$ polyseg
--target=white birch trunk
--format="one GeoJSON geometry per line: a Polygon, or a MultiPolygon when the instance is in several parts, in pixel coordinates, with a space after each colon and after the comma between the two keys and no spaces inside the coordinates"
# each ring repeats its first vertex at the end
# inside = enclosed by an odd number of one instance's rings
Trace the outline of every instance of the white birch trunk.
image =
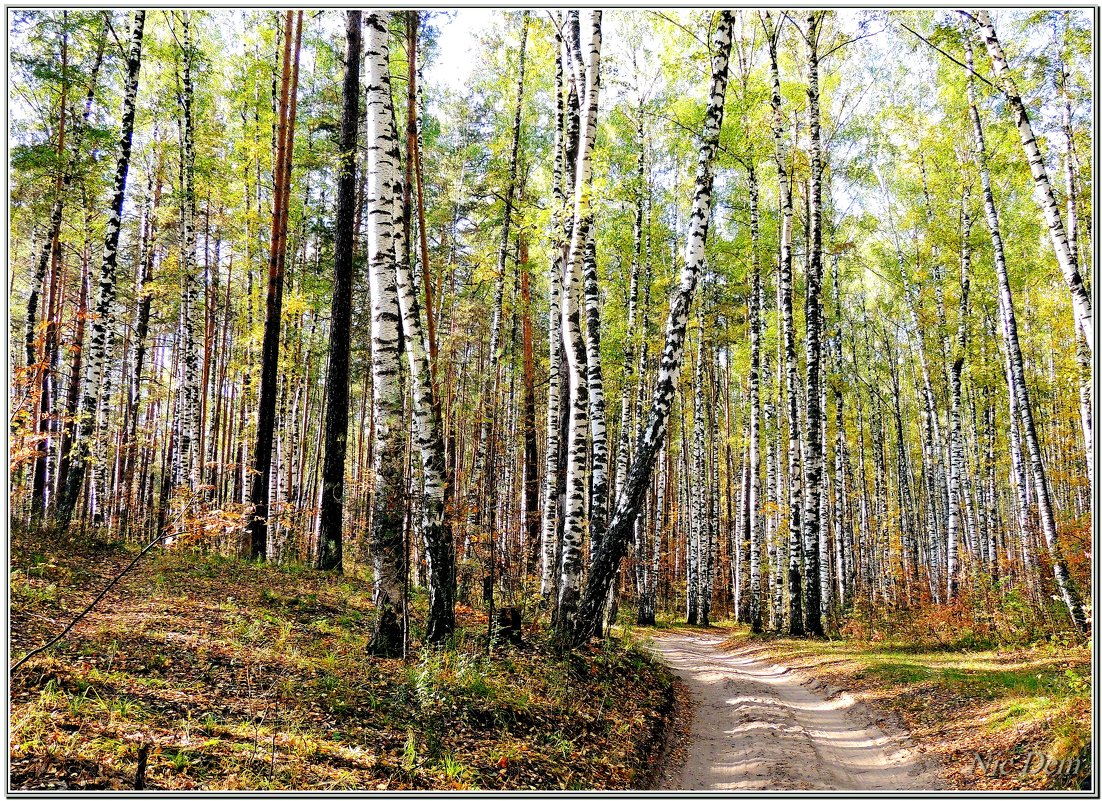
{"type": "MultiPolygon", "coordinates": [[[[1040,524],[1052,565],[1056,586],[1067,608],[1073,625],[1085,630],[1086,622],[1077,590],[1073,585],[1063,557],[1060,552],[1048,481],[1037,436],[1025,377],[1024,364],[1017,332],[1017,324],[997,213],[988,169],[983,131],[976,104],[974,85],[970,79],[968,86],[970,112],[974,133],[974,152],[980,171],[984,196],[985,212],[992,241],[1004,337],[1010,362],[1012,383],[1016,392],[1023,437],[1029,455],[1040,524]]],[[[966,35],[965,42],[966,65],[972,70],[972,53],[970,41],[966,35]]]]}
{"type": "Polygon", "coordinates": [[[1076,323],[1093,354],[1093,329],[1091,300],[1086,290],[1070,245],[1041,153],[1026,110],[988,12],[982,8],[974,13],[995,72],[1011,109],[1025,155],[1029,163],[1034,183],[1034,198],[1048,228],[1051,241],[1060,267],[1071,294],[1076,323]]]}

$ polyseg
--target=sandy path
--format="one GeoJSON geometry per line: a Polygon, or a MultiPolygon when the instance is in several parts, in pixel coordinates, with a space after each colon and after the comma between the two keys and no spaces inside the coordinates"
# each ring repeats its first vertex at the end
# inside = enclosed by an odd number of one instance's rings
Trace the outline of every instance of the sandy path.
{"type": "Polygon", "coordinates": [[[906,746],[905,736],[891,736],[877,725],[873,713],[846,693],[827,695],[814,680],[805,679],[789,669],[736,651],[717,648],[724,636],[677,633],[656,638],[653,646],[688,686],[695,704],[686,758],[679,775],[667,776],[662,790],[883,790],[934,789],[939,786],[936,769],[920,759],[920,755],[906,746]]]}

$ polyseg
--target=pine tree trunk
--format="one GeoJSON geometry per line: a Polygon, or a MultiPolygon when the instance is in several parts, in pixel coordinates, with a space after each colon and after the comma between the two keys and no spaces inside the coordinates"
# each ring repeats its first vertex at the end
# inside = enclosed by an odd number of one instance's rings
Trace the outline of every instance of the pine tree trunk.
{"type": "Polygon", "coordinates": [[[256,447],[254,453],[254,472],[250,496],[253,508],[247,529],[252,558],[263,560],[269,555],[268,517],[273,447],[275,437],[278,363],[287,238],[287,223],[292,167],[295,115],[302,30],[302,11],[298,13],[292,33],[292,12],[287,10],[284,20],[284,41],[274,178],[274,194],[265,323],[261,357],[261,377],[256,426],[256,447]],[[293,52],[291,46],[292,34],[295,40],[293,52]]]}
{"type": "MultiPolygon", "coordinates": [[[[55,319],[60,271],[60,235],[67,171],[63,168],[56,177],[54,187],[54,199],[48,235],[45,239],[28,298],[25,339],[27,366],[38,365],[31,381],[39,387],[38,412],[35,428],[37,434],[36,453],[33,463],[31,510],[32,519],[38,519],[45,511],[48,499],[51,406],[54,389],[54,363],[56,359],[56,328],[55,319]],[[38,358],[38,326],[37,321],[38,293],[46,278],[48,265],[50,269],[45,329],[42,341],[42,359],[38,358]]],[[[62,77],[59,112],[57,155],[64,164],[68,87],[67,77],[69,40],[68,33],[68,11],[62,11],[61,65],[62,77]]],[[[65,490],[61,488],[59,503],[65,503],[65,490]]]]}
{"type": "Polygon", "coordinates": [[[672,299],[658,378],[647,423],[638,440],[635,459],[597,555],[593,560],[572,637],[575,645],[585,641],[595,632],[599,614],[622,559],[665,433],[682,359],[689,312],[703,258],[711,208],[714,161],[723,117],[733,16],[730,11],[721,11],[713,42],[709,97],[700,144],[693,202],[679,286],[672,299]]]}
{"type": "MultiPolygon", "coordinates": [[[[71,374],[66,393],[66,414],[67,420],[63,428],[58,469],[57,487],[64,488],[71,463],[72,448],[79,416],[81,398],[80,394],[83,357],[90,290],[89,262],[90,258],[90,238],[87,233],[82,254],[81,277],[81,286],[72,345],[73,355],[71,367],[71,374]]],[[[91,227],[86,225],[86,228],[90,234],[91,227]]],[[[86,224],[90,215],[86,213],[86,224]]]]}
{"type": "Polygon", "coordinates": [[[362,11],[349,9],[346,13],[346,40],[340,144],[340,166],[338,174],[336,221],[334,249],[334,278],[328,364],[325,386],[325,447],[319,517],[317,567],[324,570],[341,570],[343,557],[343,518],[349,402],[349,372],[353,279],[353,263],[356,174],[355,169],[359,120],[360,64],[362,11]]]}
{"type": "MultiPolygon", "coordinates": [[[[105,29],[98,38],[97,50],[91,67],[82,118],[73,127],[71,155],[65,156],[68,82],[63,77],[59,117],[57,153],[65,166],[55,179],[53,204],[47,233],[32,282],[26,311],[26,338],[27,368],[38,365],[31,378],[40,386],[39,410],[37,427],[40,435],[48,432],[54,380],[52,369],[56,349],[53,333],[56,329],[52,307],[57,305],[54,289],[60,264],[60,236],[65,193],[71,186],[85,131],[92,111],[96,88],[107,39],[105,29]],[[40,288],[45,280],[48,266],[52,266],[50,285],[51,291],[46,316],[47,334],[39,341],[37,314],[40,288]],[[36,358],[40,341],[44,352],[42,359],[36,358]]],[[[79,403],[80,359],[75,359],[74,368],[67,391],[66,415],[69,419],[64,428],[56,477],[58,491],[63,491],[71,461],[71,448],[79,403]]],[[[36,447],[38,453],[33,464],[32,489],[32,514],[36,516],[44,512],[47,498],[49,443],[44,435],[36,447]]],[[[63,25],[67,26],[62,41],[61,65],[64,72],[68,61],[67,12],[63,12],[63,25]]],[[[79,321],[81,331],[77,348],[83,347],[84,320],[79,321]]],[[[82,262],[82,272],[87,268],[87,251],[86,247],[82,262]]],[[[82,303],[83,313],[87,311],[86,298],[82,303]]]]}
{"type": "Polygon", "coordinates": [[[527,237],[522,230],[518,235],[518,267],[520,271],[521,288],[523,385],[522,410],[523,462],[522,482],[523,486],[522,519],[524,571],[525,578],[532,574],[539,557],[540,533],[539,502],[539,461],[536,430],[535,372],[533,344],[532,312],[527,237]]]}
{"type": "MultiPolygon", "coordinates": [[[[501,331],[504,288],[511,223],[518,173],[518,162],[524,94],[525,56],[529,19],[529,15],[526,10],[522,15],[518,74],[512,133],[509,167],[505,190],[502,229],[495,275],[488,348],[489,364],[482,374],[482,384],[479,396],[481,412],[477,451],[468,486],[468,510],[466,539],[470,540],[483,516],[483,485],[486,472],[491,428],[495,421],[496,411],[496,386],[499,379],[499,367],[503,354],[501,331]]],[[[486,486],[486,493],[492,492],[492,487],[486,486]]]]}

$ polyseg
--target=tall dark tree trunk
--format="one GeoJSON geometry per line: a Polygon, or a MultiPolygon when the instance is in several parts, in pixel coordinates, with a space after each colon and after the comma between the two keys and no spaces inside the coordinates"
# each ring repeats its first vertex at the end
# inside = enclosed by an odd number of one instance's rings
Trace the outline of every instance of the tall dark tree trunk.
{"type": "Polygon", "coordinates": [[[356,174],[355,170],[359,113],[361,29],[362,11],[349,9],[346,13],[346,41],[335,235],[334,252],[334,279],[325,406],[325,447],[319,517],[318,552],[318,569],[339,571],[342,567],[344,482],[349,398],[349,367],[351,328],[356,174]]]}
{"type": "Polygon", "coordinates": [[[156,218],[162,192],[161,155],[158,151],[157,166],[149,177],[149,197],[143,228],[143,240],[138,269],[137,310],[135,315],[134,356],[129,384],[127,415],[128,428],[124,436],[123,455],[124,463],[121,472],[124,497],[123,530],[132,510],[131,494],[136,453],[138,419],[141,407],[143,373],[148,346],[149,327],[152,304],[152,290],[151,286],[156,248],[154,242],[157,231],[156,218]]]}
{"type": "Polygon", "coordinates": [[[523,370],[522,426],[523,446],[523,492],[522,521],[524,545],[524,572],[526,577],[532,572],[538,559],[540,539],[539,496],[539,460],[536,431],[535,372],[533,345],[532,313],[527,239],[523,230],[518,235],[518,267],[520,271],[521,287],[523,370]]]}

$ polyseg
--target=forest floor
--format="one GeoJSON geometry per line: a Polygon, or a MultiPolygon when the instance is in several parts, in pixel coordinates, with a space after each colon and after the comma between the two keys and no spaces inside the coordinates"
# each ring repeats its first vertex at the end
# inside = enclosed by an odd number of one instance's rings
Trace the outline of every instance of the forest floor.
{"type": "MultiPolygon", "coordinates": [[[[649,786],[673,706],[672,676],[644,650],[612,640],[566,656],[556,654],[541,631],[529,624],[521,646],[496,645],[486,654],[485,614],[460,605],[460,629],[450,649],[414,648],[408,661],[367,656],[373,613],[370,584],[358,578],[197,555],[181,549],[152,551],[60,644],[27,662],[10,680],[10,789],[132,789],[140,751],[146,745],[145,787],[153,789],[619,789],[649,786]]],[[[11,542],[11,662],[59,632],[136,553],[115,543],[64,542],[16,531],[11,542]]],[[[412,617],[423,617],[424,600],[417,598],[412,617]]]]}
{"type": "Polygon", "coordinates": [[[1023,647],[955,647],[937,642],[751,636],[746,626],[723,625],[707,629],[669,625],[652,633],[635,628],[632,636],[658,650],[693,689],[689,746],[665,777],[666,787],[774,787],[788,775],[794,787],[859,786],[863,778],[850,770],[832,779],[817,763],[849,764],[831,741],[840,732],[865,750],[882,733],[889,763],[912,761],[911,769],[922,767],[904,782],[875,759],[857,769],[874,782],[897,782],[899,787],[928,786],[967,790],[1080,789],[1089,788],[1091,732],[1091,653],[1086,645],[1045,642],[1023,647]],[[786,765],[761,752],[747,735],[771,730],[784,741],[796,741],[786,765]],[[757,776],[763,764],[774,763],[767,780],[757,776]],[[845,710],[842,722],[826,711],[845,710]]]}

